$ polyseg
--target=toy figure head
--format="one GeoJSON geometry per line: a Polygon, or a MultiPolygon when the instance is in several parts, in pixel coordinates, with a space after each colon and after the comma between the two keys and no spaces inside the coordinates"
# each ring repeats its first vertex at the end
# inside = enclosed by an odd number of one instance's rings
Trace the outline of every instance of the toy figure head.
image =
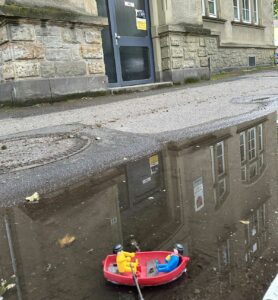
{"type": "Polygon", "coordinates": [[[179,253],[177,249],[175,248],[174,247],[173,251],[175,255],[178,255],[179,253]]]}
{"type": "Polygon", "coordinates": [[[119,252],[123,250],[123,246],[120,244],[116,245],[113,247],[113,254],[117,254],[119,252]]]}
{"type": "Polygon", "coordinates": [[[183,255],[184,251],[184,247],[180,244],[175,244],[174,249],[176,249],[179,255],[183,255]]]}

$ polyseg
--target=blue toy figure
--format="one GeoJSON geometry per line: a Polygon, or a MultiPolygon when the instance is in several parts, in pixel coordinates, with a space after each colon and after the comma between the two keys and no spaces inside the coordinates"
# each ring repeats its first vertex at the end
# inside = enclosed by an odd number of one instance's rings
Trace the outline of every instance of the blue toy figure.
{"type": "Polygon", "coordinates": [[[162,264],[156,263],[157,271],[159,272],[163,272],[167,273],[172,271],[178,266],[179,262],[179,253],[177,249],[173,249],[173,253],[165,258],[165,264],[162,264]]]}

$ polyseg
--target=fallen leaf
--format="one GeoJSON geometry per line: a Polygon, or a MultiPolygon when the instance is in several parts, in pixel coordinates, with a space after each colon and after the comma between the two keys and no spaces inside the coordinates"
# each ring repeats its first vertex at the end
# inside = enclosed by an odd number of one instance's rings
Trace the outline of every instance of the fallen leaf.
{"type": "Polygon", "coordinates": [[[240,220],[240,224],[241,223],[245,225],[249,225],[250,223],[250,221],[246,220],[240,220]]]}
{"type": "Polygon", "coordinates": [[[16,286],[13,282],[12,284],[8,284],[6,287],[7,290],[14,288],[16,286]]]}
{"type": "Polygon", "coordinates": [[[63,248],[70,245],[71,244],[76,240],[75,236],[72,236],[68,234],[66,234],[63,238],[58,240],[58,244],[59,244],[61,248],[63,248]]]}
{"type": "Polygon", "coordinates": [[[40,200],[40,196],[39,196],[38,192],[35,192],[34,194],[30,196],[25,198],[27,200],[25,201],[32,202],[36,202],[40,200]]]}

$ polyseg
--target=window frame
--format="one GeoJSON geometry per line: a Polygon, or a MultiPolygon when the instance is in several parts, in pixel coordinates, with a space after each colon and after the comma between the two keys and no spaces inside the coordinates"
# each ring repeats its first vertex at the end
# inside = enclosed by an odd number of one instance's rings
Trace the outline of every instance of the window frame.
{"type": "Polygon", "coordinates": [[[253,182],[257,178],[262,174],[265,168],[265,154],[264,156],[265,148],[265,138],[264,140],[265,131],[264,133],[265,128],[264,123],[260,123],[243,131],[239,132],[239,156],[241,169],[241,173],[240,175],[242,182],[249,183],[253,182]]]}
{"type": "Polygon", "coordinates": [[[208,4],[208,11],[209,17],[216,18],[217,18],[217,0],[207,0],[208,4]],[[210,2],[213,3],[214,11],[213,13],[210,12],[210,8],[209,4],[210,2]]]}
{"type": "Polygon", "coordinates": [[[215,145],[216,150],[215,157],[216,161],[217,171],[218,176],[221,176],[225,174],[225,156],[224,145],[224,141],[221,141],[215,145]],[[221,173],[219,171],[219,162],[221,162],[222,169],[223,169],[221,173]],[[218,147],[222,148],[221,149],[221,153],[222,154],[218,155],[218,147]]]}
{"type": "Polygon", "coordinates": [[[250,161],[254,160],[257,156],[257,132],[256,127],[253,127],[247,130],[247,136],[248,154],[248,160],[250,161]],[[252,141],[254,141],[254,147],[252,147],[252,141]],[[254,150],[254,155],[252,154],[253,152],[254,150]],[[252,137],[252,133],[253,131],[253,135],[252,137]],[[249,138],[250,136],[250,140],[249,138]]]}
{"type": "Polygon", "coordinates": [[[252,15],[251,4],[251,0],[242,0],[242,21],[245,23],[251,24],[252,22],[252,15]],[[249,11],[249,19],[245,19],[245,15],[246,11],[249,11]],[[244,4],[247,3],[248,3],[248,9],[244,8],[244,4]]]}
{"type": "Polygon", "coordinates": [[[259,152],[263,151],[264,149],[263,134],[263,124],[259,124],[258,127],[258,148],[259,152]]]}
{"type": "Polygon", "coordinates": [[[201,0],[201,8],[202,16],[206,16],[206,11],[205,0],[201,0]]]}
{"type": "MultiPolygon", "coordinates": [[[[240,135],[240,149],[243,148],[243,152],[244,156],[243,158],[241,157],[241,163],[245,162],[247,157],[246,152],[246,136],[245,132],[241,132],[240,135]],[[241,142],[241,137],[243,137],[243,145],[241,142]]],[[[240,156],[241,156],[241,152],[240,151],[240,156]]]]}
{"type": "Polygon", "coordinates": [[[217,209],[225,202],[227,197],[229,193],[229,177],[227,173],[228,173],[228,165],[226,148],[227,146],[225,140],[222,140],[210,146],[211,161],[213,185],[213,192],[215,204],[215,209],[217,209]],[[218,164],[220,163],[222,167],[221,173],[219,173],[219,169],[218,164]],[[221,152],[219,156],[217,152],[219,148],[220,146],[221,152]],[[220,193],[220,188],[221,184],[223,187],[221,195],[220,193]]]}
{"type": "Polygon", "coordinates": [[[253,10],[254,24],[257,25],[259,24],[259,11],[258,0],[253,0],[253,10]],[[256,6],[256,11],[255,9],[256,6]]]}
{"type": "Polygon", "coordinates": [[[240,0],[233,0],[233,9],[234,17],[234,21],[239,22],[240,22],[241,17],[240,14],[240,0]],[[235,9],[236,9],[238,16],[238,18],[236,18],[235,13],[235,9]],[[236,1],[237,6],[234,5],[234,1],[236,1]]]}

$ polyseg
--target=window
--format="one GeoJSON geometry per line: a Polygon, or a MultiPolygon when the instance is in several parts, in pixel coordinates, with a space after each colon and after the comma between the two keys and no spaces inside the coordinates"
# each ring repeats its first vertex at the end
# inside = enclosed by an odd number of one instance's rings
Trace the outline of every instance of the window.
{"type": "Polygon", "coordinates": [[[218,250],[218,262],[220,269],[224,269],[231,263],[230,250],[230,242],[228,238],[222,245],[219,245],[218,250]]]}
{"type": "Polygon", "coordinates": [[[251,164],[249,169],[250,179],[252,179],[258,175],[257,170],[257,162],[255,162],[251,164]]]}
{"type": "Polygon", "coordinates": [[[264,158],[262,153],[260,156],[259,154],[259,162],[258,160],[259,169],[263,169],[262,168],[264,164],[264,158]]]}
{"type": "Polygon", "coordinates": [[[223,197],[226,192],[226,179],[224,178],[220,180],[218,184],[218,192],[219,198],[223,197]]]}
{"type": "Polygon", "coordinates": [[[259,151],[262,151],[263,149],[263,128],[261,123],[258,127],[258,147],[259,151]]]}
{"type": "Polygon", "coordinates": [[[236,21],[240,21],[240,9],[239,0],[233,0],[234,16],[234,20],[236,21]]]}
{"type": "Polygon", "coordinates": [[[245,166],[241,168],[241,179],[242,181],[246,181],[247,177],[247,167],[245,166]]]}
{"type": "Polygon", "coordinates": [[[239,137],[240,147],[241,179],[244,182],[249,182],[256,179],[260,175],[261,175],[264,169],[265,164],[264,149],[264,143],[263,132],[264,128],[262,123],[257,126],[249,129],[240,133],[239,137]]]}
{"type": "Polygon", "coordinates": [[[251,160],[255,158],[256,156],[256,128],[252,128],[247,131],[248,143],[248,152],[249,160],[251,160]]]}
{"type": "Polygon", "coordinates": [[[246,144],[245,133],[241,133],[240,136],[240,148],[241,162],[245,161],[246,159],[246,144]]]}
{"type": "Polygon", "coordinates": [[[219,0],[201,0],[202,14],[202,16],[206,16],[214,18],[218,17],[217,16],[217,1],[219,0]]]}
{"type": "Polygon", "coordinates": [[[261,0],[232,0],[233,2],[233,7],[234,21],[248,23],[256,25],[259,25],[259,11],[260,5],[259,5],[261,0]],[[242,12],[241,10],[242,7],[242,12]]]}
{"type": "Polygon", "coordinates": [[[251,5],[250,4],[250,0],[242,0],[243,16],[243,22],[250,23],[251,23],[251,16],[250,9],[251,5]]]}
{"type": "Polygon", "coordinates": [[[206,14],[205,1],[206,0],[201,0],[202,12],[202,16],[205,16],[206,14]]]}
{"type": "Polygon", "coordinates": [[[253,211],[252,214],[244,218],[244,219],[249,221],[249,224],[245,224],[245,261],[248,262],[252,261],[256,256],[256,252],[260,250],[260,254],[265,249],[268,238],[267,222],[266,207],[265,203],[258,208],[253,211]]]}
{"type": "Polygon", "coordinates": [[[254,16],[253,21],[254,19],[254,24],[258,24],[259,23],[258,8],[258,0],[253,0],[253,10],[254,16]]]}
{"type": "Polygon", "coordinates": [[[229,183],[227,171],[227,165],[225,155],[225,142],[221,141],[212,146],[211,147],[212,172],[213,184],[214,184],[213,189],[215,204],[216,205],[216,209],[220,207],[224,202],[226,199],[228,195],[229,189],[229,183]]]}
{"type": "Polygon", "coordinates": [[[208,4],[209,16],[214,17],[216,17],[217,16],[216,11],[216,0],[208,0],[208,4]]]}
{"type": "Polygon", "coordinates": [[[218,175],[223,175],[225,171],[224,156],[224,144],[225,143],[221,142],[216,145],[216,156],[218,172],[218,175]]]}

